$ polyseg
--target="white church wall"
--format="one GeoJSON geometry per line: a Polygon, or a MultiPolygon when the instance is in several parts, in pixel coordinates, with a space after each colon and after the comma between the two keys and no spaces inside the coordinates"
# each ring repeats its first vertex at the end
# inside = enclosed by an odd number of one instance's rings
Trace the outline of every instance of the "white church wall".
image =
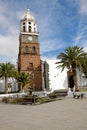
{"type": "Polygon", "coordinates": [[[77,74],[78,80],[78,84],[80,88],[87,86],[87,78],[84,78],[84,74],[78,70],[77,69],[78,75],[77,74]]]}
{"type": "MultiPolygon", "coordinates": [[[[18,91],[18,85],[15,80],[16,79],[9,78],[8,81],[8,92],[14,92],[18,91]],[[10,86],[9,87],[9,85],[10,85],[10,86]]],[[[5,83],[4,79],[0,79],[0,92],[5,92],[5,83]]]]}
{"type": "Polygon", "coordinates": [[[45,60],[49,66],[49,89],[53,91],[53,90],[64,89],[68,88],[67,79],[67,70],[65,70],[61,72],[61,68],[59,69],[57,68],[57,64],[54,64],[59,60],[45,60]]]}

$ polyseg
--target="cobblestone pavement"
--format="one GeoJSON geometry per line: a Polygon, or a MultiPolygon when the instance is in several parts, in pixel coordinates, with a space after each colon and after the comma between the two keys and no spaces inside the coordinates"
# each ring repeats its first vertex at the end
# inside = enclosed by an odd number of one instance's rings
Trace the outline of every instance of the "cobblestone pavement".
{"type": "Polygon", "coordinates": [[[69,97],[62,100],[52,102],[39,105],[32,106],[28,105],[14,105],[4,104],[0,104],[0,130],[87,130],[87,98],[80,99],[76,99],[72,98],[69,97]]]}

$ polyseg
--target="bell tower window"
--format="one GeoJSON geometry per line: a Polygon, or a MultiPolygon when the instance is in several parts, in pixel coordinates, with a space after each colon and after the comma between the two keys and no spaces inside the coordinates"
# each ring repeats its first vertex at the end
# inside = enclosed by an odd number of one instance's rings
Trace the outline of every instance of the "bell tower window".
{"type": "Polygon", "coordinates": [[[31,25],[31,22],[29,22],[29,25],[31,25]]]}
{"type": "Polygon", "coordinates": [[[25,22],[23,22],[23,25],[25,25],[25,22]]]}
{"type": "Polygon", "coordinates": [[[28,27],[29,32],[31,32],[31,26],[28,27]]]}
{"type": "Polygon", "coordinates": [[[32,53],[36,53],[36,48],[34,47],[32,47],[32,53]]]}
{"type": "Polygon", "coordinates": [[[28,53],[29,51],[29,50],[28,46],[25,46],[24,51],[24,53],[28,53]]]}
{"type": "Polygon", "coordinates": [[[23,22],[23,32],[27,31],[25,29],[25,22],[23,22]]]}
{"type": "Polygon", "coordinates": [[[32,70],[33,70],[33,63],[30,62],[29,65],[29,69],[32,70]]]}
{"type": "Polygon", "coordinates": [[[25,26],[23,26],[23,32],[25,32],[25,26]]]}

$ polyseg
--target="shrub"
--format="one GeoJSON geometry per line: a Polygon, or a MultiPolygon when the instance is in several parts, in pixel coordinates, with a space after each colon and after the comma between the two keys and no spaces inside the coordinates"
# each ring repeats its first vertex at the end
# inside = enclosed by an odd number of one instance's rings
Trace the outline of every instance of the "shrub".
{"type": "Polygon", "coordinates": [[[37,98],[36,101],[37,102],[43,103],[44,102],[44,98],[37,98]]]}
{"type": "Polygon", "coordinates": [[[9,103],[9,98],[7,97],[3,97],[2,100],[2,102],[7,103],[9,103]]]}
{"type": "Polygon", "coordinates": [[[16,97],[18,98],[12,98],[14,99],[10,102],[13,104],[17,104],[23,101],[23,100],[24,99],[20,98],[16,97]]]}

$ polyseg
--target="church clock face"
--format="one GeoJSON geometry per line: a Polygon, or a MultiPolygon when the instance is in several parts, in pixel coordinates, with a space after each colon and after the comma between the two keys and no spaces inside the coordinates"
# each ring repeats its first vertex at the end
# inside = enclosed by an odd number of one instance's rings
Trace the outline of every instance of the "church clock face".
{"type": "Polygon", "coordinates": [[[28,40],[31,41],[32,41],[32,36],[28,36],[28,40]]]}

